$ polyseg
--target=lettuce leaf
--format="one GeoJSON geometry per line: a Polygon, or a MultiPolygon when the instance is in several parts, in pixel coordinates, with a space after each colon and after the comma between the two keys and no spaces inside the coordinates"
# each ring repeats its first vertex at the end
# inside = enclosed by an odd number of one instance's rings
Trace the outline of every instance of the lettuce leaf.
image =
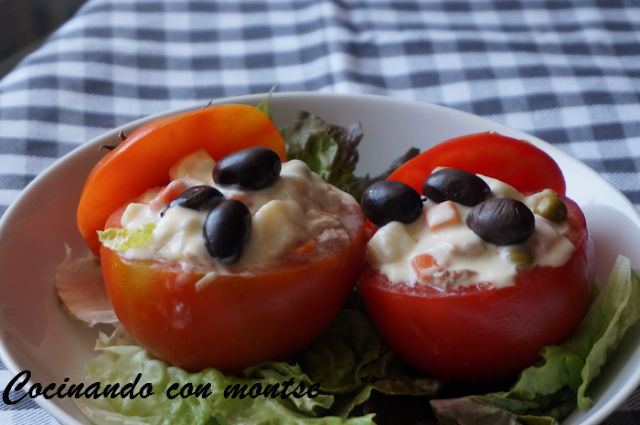
{"type": "Polygon", "coordinates": [[[481,396],[471,396],[465,398],[464,402],[459,402],[460,399],[440,400],[436,404],[432,403],[439,425],[457,425],[461,424],[470,425],[484,425],[488,424],[495,425],[559,425],[558,421],[552,417],[518,415],[497,407],[481,396]]]}
{"type": "Polygon", "coordinates": [[[413,396],[434,395],[442,388],[442,381],[430,378],[418,378],[408,375],[398,358],[386,345],[368,316],[361,311],[344,309],[320,337],[294,358],[314,382],[320,383],[322,391],[336,395],[336,401],[331,410],[332,414],[346,418],[360,405],[369,399],[373,390],[390,395],[409,395],[413,396]]]}
{"type": "Polygon", "coordinates": [[[344,393],[358,389],[372,375],[363,370],[364,366],[378,360],[388,349],[369,319],[363,313],[353,310],[343,310],[322,335],[295,358],[314,382],[322,383],[322,389],[336,393],[344,393]]]}
{"type": "Polygon", "coordinates": [[[141,228],[135,229],[124,229],[111,228],[104,231],[98,231],[99,240],[104,246],[116,251],[120,252],[143,245],[151,239],[153,231],[157,225],[153,223],[148,223],[141,228]]]}
{"type": "Polygon", "coordinates": [[[603,366],[626,332],[640,317],[640,276],[638,271],[631,269],[630,260],[620,255],[606,283],[597,283],[599,293],[582,323],[573,335],[560,346],[547,346],[541,352],[541,363],[525,369],[514,386],[508,391],[448,400],[432,400],[431,404],[441,424],[457,423],[454,419],[464,423],[475,424],[477,418],[493,416],[496,424],[554,424],[568,415],[576,405],[582,410],[589,408],[594,403],[585,393],[593,379],[598,376],[603,366]]]}
{"type": "Polygon", "coordinates": [[[630,262],[627,258],[619,256],[606,286],[595,302],[582,325],[574,335],[563,346],[575,352],[582,357],[586,352],[585,365],[582,370],[581,375],[583,381],[578,390],[578,406],[582,411],[592,406],[593,402],[585,393],[589,385],[600,373],[602,368],[609,357],[617,347],[627,330],[640,319],[640,276],[638,271],[631,269],[630,262]]]}
{"type": "Polygon", "coordinates": [[[271,119],[272,119],[270,112],[270,103],[271,97],[277,86],[277,84],[271,88],[266,98],[261,101],[256,107],[264,113],[271,119]]]}
{"type": "Polygon", "coordinates": [[[358,178],[354,173],[359,158],[358,146],[363,137],[363,130],[358,122],[345,127],[329,124],[317,116],[305,111],[298,111],[296,118],[292,124],[280,128],[279,130],[285,141],[287,153],[287,160],[297,159],[306,163],[312,171],[316,173],[327,182],[350,194],[359,201],[365,188],[377,181],[386,179],[392,172],[405,162],[419,154],[419,150],[415,148],[409,149],[406,153],[391,164],[388,170],[373,178],[368,175],[358,178]]]}

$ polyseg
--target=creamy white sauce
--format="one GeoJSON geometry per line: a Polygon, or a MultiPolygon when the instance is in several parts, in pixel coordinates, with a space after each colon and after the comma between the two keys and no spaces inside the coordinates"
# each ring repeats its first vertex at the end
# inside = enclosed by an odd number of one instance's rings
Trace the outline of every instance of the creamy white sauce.
{"type": "MultiPolygon", "coordinates": [[[[392,222],[380,228],[368,243],[368,261],[387,276],[390,282],[397,284],[405,283],[410,286],[429,285],[443,290],[489,282],[497,288],[515,285],[514,278],[517,273],[517,266],[508,258],[511,251],[530,251],[533,255],[533,262],[530,266],[545,266],[558,267],[566,263],[575,250],[575,246],[562,234],[569,228],[566,222],[560,225],[535,215],[536,223],[534,234],[523,244],[507,246],[497,246],[483,240],[466,225],[465,218],[471,208],[452,202],[460,219],[457,223],[446,224],[456,215],[442,205],[428,200],[424,204],[424,213],[418,220],[408,225],[397,222],[392,222]],[[438,263],[432,267],[419,268],[419,273],[413,265],[414,259],[422,254],[428,254],[438,263]],[[433,232],[428,225],[434,228],[439,225],[433,232]]],[[[494,197],[507,197],[520,200],[532,210],[539,199],[554,193],[548,189],[536,194],[526,197],[511,186],[492,178],[479,175],[489,186],[494,197]]]]}
{"type": "MultiPolygon", "coordinates": [[[[283,163],[280,176],[272,186],[258,191],[245,191],[236,187],[216,185],[211,176],[215,163],[204,150],[199,150],[179,161],[170,171],[171,180],[182,180],[186,188],[198,185],[214,186],[227,198],[238,199],[247,205],[252,215],[252,226],[251,235],[241,257],[235,264],[228,266],[214,264],[203,243],[202,230],[207,213],[180,207],[168,208],[163,217],[146,203],[132,203],[126,208],[121,221],[123,227],[131,229],[139,228],[149,223],[156,223],[151,239],[141,246],[129,249],[120,254],[125,258],[139,260],[162,260],[179,263],[188,268],[197,265],[210,269],[214,267],[217,271],[199,285],[206,285],[217,273],[236,272],[272,264],[306,243],[315,240],[314,254],[320,254],[348,245],[362,224],[359,206],[353,197],[326,183],[302,162],[295,160],[283,163]]],[[[153,189],[140,198],[147,202],[159,193],[158,189],[153,189]]]]}

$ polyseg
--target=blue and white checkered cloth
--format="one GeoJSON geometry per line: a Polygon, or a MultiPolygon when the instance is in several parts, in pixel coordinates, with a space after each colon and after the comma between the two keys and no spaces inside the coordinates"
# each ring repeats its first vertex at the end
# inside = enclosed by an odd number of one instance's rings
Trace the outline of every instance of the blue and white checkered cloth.
{"type": "MultiPolygon", "coordinates": [[[[640,206],[640,4],[621,0],[580,1],[558,0],[206,0],[89,0],[77,15],[0,82],[0,215],[34,177],[75,147],[112,128],[144,116],[205,100],[268,91],[276,81],[279,91],[309,91],[372,93],[439,104],[477,114],[532,134],[551,143],[588,164],[622,191],[636,206],[640,206]]],[[[0,402],[0,424],[45,424],[57,422],[30,400],[10,407],[0,402]]],[[[640,424],[640,395],[638,391],[608,419],[607,424],[640,424]]],[[[0,362],[0,390],[12,376],[0,362]]]]}

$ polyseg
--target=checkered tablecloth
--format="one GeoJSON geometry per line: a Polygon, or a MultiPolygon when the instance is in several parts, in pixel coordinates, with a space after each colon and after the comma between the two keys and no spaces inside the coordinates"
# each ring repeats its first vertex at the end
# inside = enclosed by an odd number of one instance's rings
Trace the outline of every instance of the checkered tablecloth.
{"type": "MultiPolygon", "coordinates": [[[[640,207],[640,3],[613,0],[590,1],[540,0],[268,0],[89,0],[77,15],[0,82],[0,215],[34,177],[72,149],[109,129],[147,115],[204,100],[268,91],[276,81],[279,91],[310,91],[372,93],[439,104],[477,114],[532,134],[551,143],[593,167],[640,207]]],[[[30,400],[10,407],[0,402],[0,424],[45,424],[57,422],[30,400]]],[[[626,425],[640,423],[640,392],[636,392],[606,423],[626,425]]],[[[0,389],[4,388],[11,375],[0,362],[0,389]]]]}

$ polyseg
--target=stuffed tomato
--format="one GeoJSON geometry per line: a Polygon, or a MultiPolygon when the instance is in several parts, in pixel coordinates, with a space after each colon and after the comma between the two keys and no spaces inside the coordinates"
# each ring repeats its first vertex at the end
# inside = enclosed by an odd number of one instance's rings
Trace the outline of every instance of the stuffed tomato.
{"type": "Polygon", "coordinates": [[[355,199],[326,183],[299,161],[282,162],[285,144],[268,117],[256,109],[239,105],[231,105],[195,112],[214,115],[194,122],[211,121],[213,139],[205,137],[173,151],[183,137],[190,135],[190,115],[167,118],[139,129],[93,171],[86,185],[78,221],[90,247],[93,243],[92,229],[101,245],[99,251],[106,288],[119,321],[141,346],[160,359],[194,373],[210,366],[229,374],[261,362],[282,359],[300,349],[317,337],[337,314],[353,288],[364,253],[365,243],[362,214],[355,199]],[[86,193],[109,182],[114,186],[101,193],[86,193]],[[139,175],[145,186],[137,180],[130,185],[118,171],[129,177],[139,175]],[[152,151],[158,161],[147,164],[146,154],[152,151]],[[118,197],[118,202],[106,199],[110,195],[118,197]],[[97,212],[88,205],[101,205],[97,212]]]}
{"type": "Polygon", "coordinates": [[[405,164],[389,177],[389,181],[370,187],[363,196],[362,205],[375,233],[368,244],[367,263],[360,277],[360,290],[370,315],[392,349],[410,364],[433,376],[461,381],[487,381],[507,377],[534,363],[542,346],[561,343],[572,334],[584,316],[590,304],[593,250],[584,216],[578,206],[564,195],[565,183],[557,164],[545,153],[528,143],[491,133],[461,137],[438,145],[405,164]]]}

